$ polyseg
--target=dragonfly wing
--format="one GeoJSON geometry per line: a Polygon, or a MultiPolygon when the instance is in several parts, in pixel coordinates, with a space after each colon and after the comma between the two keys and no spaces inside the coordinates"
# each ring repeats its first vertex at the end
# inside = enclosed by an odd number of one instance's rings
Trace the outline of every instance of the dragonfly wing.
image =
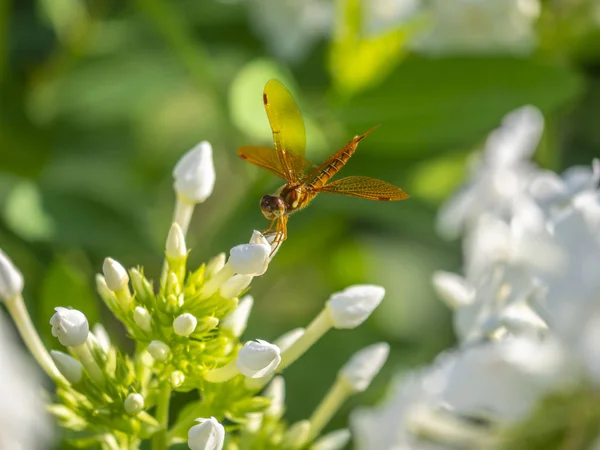
{"type": "Polygon", "coordinates": [[[278,80],[270,80],[264,88],[263,99],[265,108],[273,134],[274,144],[280,164],[284,171],[285,178],[290,184],[295,184],[301,181],[301,175],[305,161],[304,157],[306,145],[305,125],[300,112],[290,92],[278,80]]]}
{"type": "MultiPolygon", "coordinates": [[[[281,164],[277,153],[275,149],[271,147],[261,146],[242,146],[237,151],[239,156],[243,159],[253,164],[269,171],[282,179],[287,180],[285,170],[281,164]]],[[[302,180],[317,167],[308,161],[300,157],[293,154],[288,154],[287,158],[293,165],[296,169],[295,172],[302,180]]]]}
{"type": "Polygon", "coordinates": [[[396,201],[403,200],[410,197],[407,193],[401,189],[391,184],[378,179],[362,176],[352,176],[343,178],[319,188],[318,192],[326,192],[380,201],[396,201]]]}

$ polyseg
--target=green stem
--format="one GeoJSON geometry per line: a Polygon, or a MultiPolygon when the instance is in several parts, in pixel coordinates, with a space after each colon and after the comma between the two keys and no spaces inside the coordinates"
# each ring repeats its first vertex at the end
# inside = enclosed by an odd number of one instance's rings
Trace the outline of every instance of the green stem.
{"type": "Polygon", "coordinates": [[[169,417],[169,408],[171,393],[171,387],[168,381],[165,381],[160,384],[156,408],[156,420],[161,424],[161,430],[154,435],[152,445],[152,450],[168,450],[167,437],[169,417]]]}
{"type": "Polygon", "coordinates": [[[304,334],[285,351],[281,355],[282,359],[277,371],[279,373],[294,362],[301,356],[318,340],[331,328],[332,324],[328,313],[325,308],[308,326],[304,334]]]}
{"type": "Polygon", "coordinates": [[[68,382],[57,369],[51,357],[42,342],[32,322],[24,303],[24,300],[20,294],[5,302],[7,308],[16,325],[19,332],[27,347],[38,363],[42,368],[57,384],[68,385],[68,382]]]}
{"type": "Polygon", "coordinates": [[[318,436],[325,425],[329,422],[332,417],[339,409],[341,405],[353,392],[349,385],[342,380],[338,379],[313,413],[310,419],[311,429],[310,427],[309,439],[311,440],[318,436]]]}

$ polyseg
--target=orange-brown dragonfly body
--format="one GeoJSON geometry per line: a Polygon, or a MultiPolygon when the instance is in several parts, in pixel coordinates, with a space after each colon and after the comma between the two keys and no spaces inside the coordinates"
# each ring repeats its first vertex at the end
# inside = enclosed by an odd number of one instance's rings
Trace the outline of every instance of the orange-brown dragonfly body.
{"type": "Polygon", "coordinates": [[[376,128],[370,130],[360,136],[357,136],[318,167],[304,158],[306,144],[304,123],[299,111],[289,91],[278,80],[270,80],[265,86],[263,100],[274,138],[274,147],[245,146],[238,149],[238,153],[243,159],[268,170],[286,181],[285,185],[272,195],[266,195],[261,198],[260,208],[264,216],[272,222],[267,232],[273,230],[277,233],[275,240],[279,243],[287,238],[287,221],[289,215],[307,206],[318,193],[326,192],[382,201],[392,201],[403,200],[410,197],[405,191],[384,181],[364,176],[351,176],[328,183],[348,161],[357,149],[358,143],[376,128]]]}

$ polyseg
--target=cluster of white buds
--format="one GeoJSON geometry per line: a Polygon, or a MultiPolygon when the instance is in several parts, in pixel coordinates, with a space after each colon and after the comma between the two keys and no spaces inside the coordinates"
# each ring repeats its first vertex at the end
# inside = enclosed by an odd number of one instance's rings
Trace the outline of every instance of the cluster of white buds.
{"type": "Polygon", "coordinates": [[[288,426],[283,420],[285,409],[285,384],[280,372],[294,362],[331,329],[352,329],[363,323],[384,298],[384,288],[370,285],[352,286],[331,296],[323,309],[307,327],[292,330],[272,342],[261,339],[241,341],[254,303],[253,296],[244,295],[254,277],[264,275],[279,246],[257,231],[253,232],[249,242],[232,247],[227,258],[223,253],[193,272],[188,271],[186,235],[195,205],[206,200],[212,191],[215,179],[211,145],[203,141],[181,159],[173,172],[177,197],[174,219],[166,240],[164,266],[156,287],[144,274],[141,268],[127,269],[114,258],[106,258],[96,280],[98,294],[137,345],[132,357],[118,351],[101,325],[97,324],[91,329],[87,317],[80,310],[58,306],[50,320],[51,333],[68,350],[47,352],[30,322],[21,297],[23,277],[6,256],[0,252],[0,297],[7,305],[28,346],[44,369],[58,383],[57,403],[50,407],[62,426],[84,431],[108,448],[132,448],[151,436],[154,448],[166,449],[170,443],[187,441],[191,450],[218,450],[223,448],[226,438],[225,428],[219,421],[226,417],[238,425],[239,431],[227,437],[234,445],[238,438],[250,447],[258,448],[267,442],[276,447],[299,449],[311,444],[317,450],[340,450],[349,440],[349,430],[339,430],[319,439],[320,432],[348,396],[366,389],[385,361],[388,349],[386,344],[377,344],[358,353],[341,369],[334,385],[310,418],[288,426]],[[201,391],[201,409],[185,410],[169,431],[169,402],[173,390],[185,392],[193,389],[201,391]],[[197,419],[195,411],[207,412],[197,419]]]}

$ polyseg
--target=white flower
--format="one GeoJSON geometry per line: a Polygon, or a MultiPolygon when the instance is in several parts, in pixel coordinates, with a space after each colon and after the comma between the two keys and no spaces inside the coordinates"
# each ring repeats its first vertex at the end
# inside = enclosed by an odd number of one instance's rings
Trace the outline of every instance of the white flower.
{"type": "Polygon", "coordinates": [[[225,435],[224,427],[213,417],[206,419],[201,417],[195,420],[200,423],[191,427],[188,433],[188,445],[191,450],[221,450],[223,447],[225,435]]]}
{"type": "Polygon", "coordinates": [[[106,283],[109,289],[114,292],[122,289],[126,287],[128,283],[129,279],[127,272],[123,266],[119,263],[111,258],[106,258],[103,265],[103,272],[106,283]]]}
{"type": "Polygon", "coordinates": [[[22,274],[14,265],[10,259],[0,250],[0,300],[6,301],[14,297],[22,292],[24,283],[22,274]]]}
{"type": "Polygon", "coordinates": [[[53,445],[51,434],[52,427],[49,416],[45,410],[40,393],[44,390],[39,368],[32,364],[30,356],[24,353],[22,347],[12,332],[12,327],[5,320],[4,314],[0,310],[0,359],[5,363],[0,373],[0,449],[15,450],[41,450],[53,445]]]}
{"type": "Polygon", "coordinates": [[[92,332],[104,352],[108,352],[111,344],[109,336],[106,330],[100,323],[96,323],[92,328],[92,332]]]}
{"type": "Polygon", "coordinates": [[[221,285],[220,292],[223,297],[228,298],[235,298],[249,286],[252,280],[253,275],[236,274],[231,277],[221,285]]]}
{"type": "Polygon", "coordinates": [[[212,147],[210,143],[206,141],[202,141],[182,157],[176,165],[173,172],[174,182],[174,187],[178,195],[182,197],[190,203],[202,203],[211,195],[215,181],[215,171],[213,163],[212,151],[212,147]]]}
{"type": "Polygon", "coordinates": [[[242,374],[249,378],[260,378],[270,374],[276,369],[281,361],[280,351],[279,347],[263,340],[248,341],[239,351],[236,361],[237,367],[242,374]]]}
{"type": "Polygon", "coordinates": [[[135,324],[141,329],[149,333],[152,329],[151,324],[152,319],[150,314],[145,308],[141,306],[137,306],[134,310],[133,316],[135,324]]]}
{"type": "Polygon", "coordinates": [[[185,237],[180,225],[177,223],[173,223],[169,231],[166,244],[166,254],[167,258],[174,260],[180,260],[186,257],[187,253],[187,250],[185,241],[185,237]]]}
{"type": "Polygon", "coordinates": [[[173,322],[173,328],[176,335],[183,336],[188,336],[193,333],[196,328],[198,322],[195,316],[189,313],[184,313],[177,317],[173,322]]]}
{"type": "Polygon", "coordinates": [[[355,285],[347,288],[342,291],[332,294],[326,305],[327,310],[334,327],[339,329],[354,328],[363,323],[381,302],[385,294],[384,288],[373,285],[355,285]]]}
{"type": "Polygon", "coordinates": [[[124,402],[124,408],[127,414],[131,415],[135,415],[143,410],[145,405],[144,398],[141,394],[137,393],[132,393],[127,396],[124,402]]]}
{"type": "Polygon", "coordinates": [[[59,351],[51,350],[50,354],[54,362],[58,369],[67,380],[71,383],[77,383],[81,380],[83,372],[83,368],[80,362],[71,356],[59,351]]]}
{"type": "Polygon", "coordinates": [[[475,295],[475,289],[469,282],[462,277],[452,273],[441,271],[436,271],[434,274],[432,279],[434,287],[437,293],[444,302],[453,309],[458,307],[467,306],[473,302],[475,295]]]}
{"type": "Polygon", "coordinates": [[[361,392],[367,389],[373,379],[379,372],[387,359],[389,352],[389,345],[386,343],[379,343],[367,347],[356,353],[341,369],[338,376],[341,379],[356,392],[361,392]]]}
{"type": "Polygon", "coordinates": [[[240,301],[236,309],[223,319],[220,324],[220,329],[227,330],[230,332],[236,337],[240,337],[246,329],[248,319],[254,302],[252,296],[246,294],[240,301]]]}
{"type": "Polygon", "coordinates": [[[255,275],[255,276],[264,274],[267,269],[269,261],[269,256],[271,252],[271,248],[269,244],[243,244],[233,247],[230,252],[230,257],[227,263],[231,266],[235,273],[242,274],[255,275]]]}
{"type": "Polygon", "coordinates": [[[449,237],[455,237],[466,228],[470,226],[481,216],[486,213],[493,214],[501,218],[510,218],[514,201],[526,191],[529,181],[535,173],[535,168],[529,160],[538,144],[543,128],[543,117],[537,109],[531,106],[525,106],[508,114],[503,120],[502,126],[493,132],[486,141],[483,156],[473,165],[470,181],[439,210],[437,223],[440,233],[449,237]]]}
{"type": "Polygon", "coordinates": [[[152,340],[148,346],[148,351],[153,358],[158,361],[165,361],[168,357],[170,353],[170,347],[162,341],[156,340],[152,340]]]}
{"type": "Polygon", "coordinates": [[[282,447],[285,448],[295,449],[304,447],[308,440],[310,435],[311,425],[310,421],[306,420],[301,420],[291,425],[286,431],[283,439],[283,443],[282,447]]]}
{"type": "Polygon", "coordinates": [[[62,345],[76,347],[85,343],[88,337],[89,331],[89,324],[85,315],[81,312],[77,310],[61,307],[57,307],[50,321],[52,328],[51,332],[54,337],[57,337],[62,345]]]}
{"type": "Polygon", "coordinates": [[[349,429],[340,429],[328,433],[317,440],[311,445],[311,450],[341,450],[346,447],[350,440],[351,436],[349,429]]]}
{"type": "Polygon", "coordinates": [[[262,395],[267,398],[271,398],[271,403],[269,407],[264,414],[270,417],[280,418],[283,414],[285,410],[285,379],[281,376],[275,376],[267,387],[262,395]]]}

